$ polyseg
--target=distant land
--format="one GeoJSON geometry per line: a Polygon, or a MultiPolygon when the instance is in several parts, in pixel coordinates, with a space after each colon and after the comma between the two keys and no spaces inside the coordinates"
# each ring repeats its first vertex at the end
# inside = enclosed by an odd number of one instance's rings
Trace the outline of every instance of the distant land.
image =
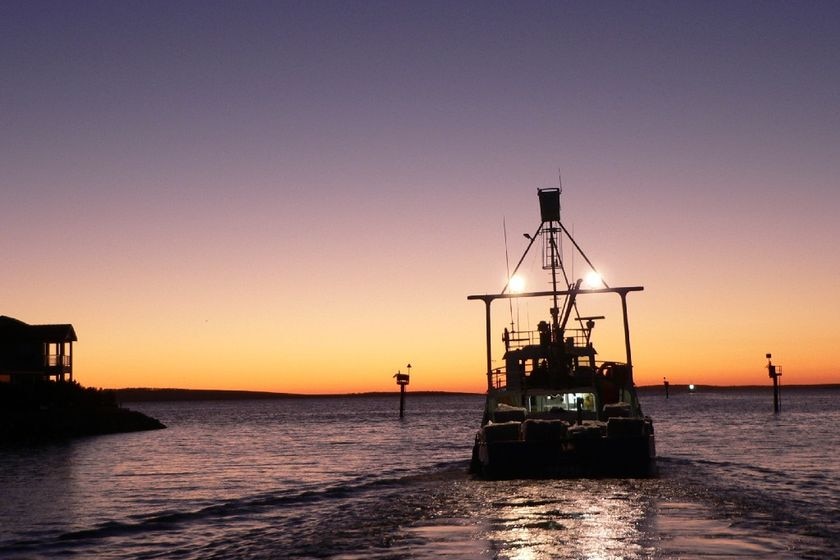
{"type": "MultiPolygon", "coordinates": [[[[391,396],[398,395],[399,391],[366,392],[335,394],[305,394],[257,391],[166,388],[125,388],[114,390],[118,402],[185,401],[210,400],[251,400],[284,399],[333,398],[382,396],[391,396]]],[[[732,390],[772,390],[772,385],[724,386],[694,384],[694,392],[732,390]]],[[[484,393],[437,391],[410,391],[411,396],[483,396],[484,393]]],[[[836,384],[806,385],[785,385],[782,390],[831,389],[840,389],[840,383],[836,384]]],[[[665,391],[663,384],[636,387],[641,394],[665,391]]],[[[671,384],[668,389],[673,393],[689,392],[688,384],[671,384]]]]}
{"type": "MultiPolygon", "coordinates": [[[[736,385],[726,386],[693,384],[694,392],[712,391],[765,390],[773,391],[772,383],[757,385],[736,385]]],[[[840,389],[840,383],[833,384],[800,384],[782,385],[782,391],[791,390],[832,389],[840,389]]],[[[637,390],[641,393],[648,393],[658,391],[663,392],[664,388],[663,384],[651,385],[637,386],[637,390]]],[[[689,384],[675,384],[671,383],[669,386],[669,391],[674,392],[690,392],[689,384]]]]}
{"type": "MultiPolygon", "coordinates": [[[[399,395],[399,391],[367,392],[336,394],[306,394],[254,391],[230,390],[213,390],[169,388],[123,388],[125,389],[114,389],[118,402],[183,401],[208,400],[251,400],[284,399],[333,398],[353,397],[386,396],[399,395]]],[[[453,392],[441,391],[408,391],[411,396],[480,396],[484,393],[453,392]]]]}

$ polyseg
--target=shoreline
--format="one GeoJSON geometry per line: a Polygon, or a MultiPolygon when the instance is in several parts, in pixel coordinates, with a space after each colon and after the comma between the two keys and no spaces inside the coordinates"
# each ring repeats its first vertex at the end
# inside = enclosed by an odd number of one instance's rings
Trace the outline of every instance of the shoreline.
{"type": "Polygon", "coordinates": [[[72,439],[81,437],[105,435],[164,429],[167,427],[156,419],[136,410],[120,407],[98,406],[100,407],[63,407],[22,411],[5,411],[0,414],[2,425],[0,429],[0,449],[9,445],[39,443],[72,439]]]}
{"type": "MultiPolygon", "coordinates": [[[[217,401],[238,400],[308,399],[319,398],[359,398],[383,396],[398,396],[400,391],[380,391],[319,394],[308,394],[262,391],[172,388],[123,388],[113,390],[119,403],[140,402],[156,402],[213,400],[217,401]]],[[[762,385],[727,386],[705,385],[695,385],[694,392],[773,390],[772,386],[762,385]]],[[[411,396],[485,396],[484,392],[432,391],[410,391],[411,396]]],[[[836,384],[809,384],[784,386],[785,391],[824,389],[832,390],[840,389],[840,383],[836,384]]],[[[636,387],[641,394],[664,392],[663,385],[647,385],[636,387]]],[[[688,384],[670,384],[669,391],[676,393],[689,393],[688,384]]]]}

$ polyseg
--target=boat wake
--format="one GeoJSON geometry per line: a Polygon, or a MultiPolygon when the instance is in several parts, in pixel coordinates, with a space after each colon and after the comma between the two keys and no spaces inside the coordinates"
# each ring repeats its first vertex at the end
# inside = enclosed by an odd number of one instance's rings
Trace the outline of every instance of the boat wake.
{"type": "MultiPolygon", "coordinates": [[[[220,526],[228,529],[233,525],[253,526],[265,531],[275,531],[284,526],[290,534],[301,529],[305,532],[308,523],[298,518],[299,514],[309,516],[311,511],[320,511],[326,515],[350,508],[349,504],[356,504],[363,509],[365,504],[405,492],[407,488],[419,485],[440,484],[467,478],[468,463],[464,461],[434,463],[419,471],[389,476],[378,474],[367,474],[321,488],[306,488],[294,491],[269,492],[225,500],[192,510],[165,510],[141,516],[131,516],[124,520],[107,520],[94,527],[76,529],[63,532],[49,541],[43,533],[31,534],[31,538],[8,543],[0,551],[11,555],[24,554],[32,550],[65,552],[75,544],[85,550],[101,547],[106,548],[109,543],[120,541],[122,547],[133,539],[160,541],[154,534],[177,533],[189,533],[193,527],[201,527],[211,537],[205,545],[208,552],[217,548],[219,544],[212,539],[212,531],[207,532],[206,527],[220,526]]],[[[198,545],[194,544],[188,548],[195,550],[198,545]]]]}

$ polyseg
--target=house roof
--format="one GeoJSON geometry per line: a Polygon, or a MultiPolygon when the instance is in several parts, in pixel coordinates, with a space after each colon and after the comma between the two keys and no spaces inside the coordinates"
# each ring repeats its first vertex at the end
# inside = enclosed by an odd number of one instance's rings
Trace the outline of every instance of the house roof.
{"type": "Polygon", "coordinates": [[[6,316],[0,315],[0,338],[5,339],[24,339],[41,341],[46,342],[73,342],[78,340],[72,324],[58,324],[30,325],[17,319],[6,316]]]}

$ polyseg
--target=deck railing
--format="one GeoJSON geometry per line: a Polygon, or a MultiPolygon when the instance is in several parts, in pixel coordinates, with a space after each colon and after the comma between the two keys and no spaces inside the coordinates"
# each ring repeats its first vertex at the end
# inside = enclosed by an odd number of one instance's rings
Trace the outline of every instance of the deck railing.
{"type": "MultiPolygon", "coordinates": [[[[509,342],[509,349],[513,350],[522,348],[529,345],[539,344],[541,339],[540,337],[541,333],[537,330],[533,330],[523,331],[518,330],[510,332],[508,340],[509,342]]],[[[583,329],[566,329],[563,334],[566,339],[572,338],[575,346],[585,347],[587,343],[587,331],[583,329]]]]}
{"type": "MultiPolygon", "coordinates": [[[[505,367],[501,366],[493,369],[491,375],[491,385],[494,390],[503,390],[507,388],[507,376],[505,367]]],[[[524,372],[526,380],[533,372],[530,361],[525,364],[525,370],[524,372]]],[[[604,364],[608,361],[596,360],[595,365],[595,372],[604,364]]]]}
{"type": "Polygon", "coordinates": [[[70,367],[72,364],[72,357],[68,355],[50,354],[45,356],[45,366],[50,367],[70,367]]]}

